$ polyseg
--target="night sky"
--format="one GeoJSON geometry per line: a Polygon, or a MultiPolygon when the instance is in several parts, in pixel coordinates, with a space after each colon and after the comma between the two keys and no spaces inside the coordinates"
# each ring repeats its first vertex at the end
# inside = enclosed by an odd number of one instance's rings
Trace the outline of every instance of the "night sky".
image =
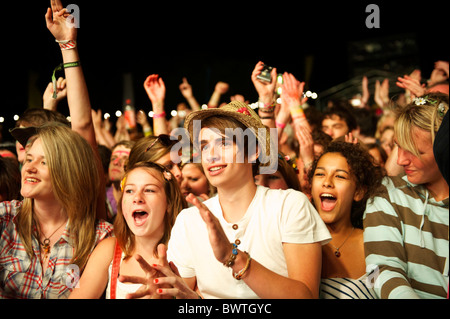
{"type": "MultiPolygon", "coordinates": [[[[207,103],[217,81],[224,81],[230,83],[230,92],[222,99],[227,100],[230,94],[240,93],[252,102],[258,98],[249,77],[255,64],[260,60],[283,71],[292,72],[300,81],[308,77],[307,88],[319,93],[356,75],[348,50],[350,42],[374,39],[401,38],[405,34],[415,37],[418,49],[413,56],[424,77],[429,76],[435,60],[449,60],[448,35],[448,13],[443,1],[412,2],[408,1],[273,1],[269,2],[229,1],[184,1],[139,1],[130,0],[118,2],[72,0],[63,4],[76,3],[80,10],[80,27],[78,31],[78,46],[93,108],[112,113],[123,106],[122,79],[124,73],[132,73],[136,108],[148,111],[152,108],[142,85],[148,75],[156,73],[162,76],[167,88],[166,113],[184,100],[178,88],[183,76],[187,77],[199,102],[207,103]],[[368,29],[364,23],[368,14],[364,11],[369,3],[376,3],[380,9],[380,29],[368,29]],[[309,74],[305,61],[313,61],[309,74]]],[[[60,50],[45,25],[44,15],[50,2],[39,0],[19,4],[15,2],[2,5],[2,102],[0,113],[5,119],[3,131],[4,139],[10,138],[4,129],[13,125],[12,114],[21,114],[29,105],[38,105],[44,89],[50,80],[53,68],[62,61],[60,50]]],[[[62,103],[58,109],[68,116],[67,104],[62,103]]]]}

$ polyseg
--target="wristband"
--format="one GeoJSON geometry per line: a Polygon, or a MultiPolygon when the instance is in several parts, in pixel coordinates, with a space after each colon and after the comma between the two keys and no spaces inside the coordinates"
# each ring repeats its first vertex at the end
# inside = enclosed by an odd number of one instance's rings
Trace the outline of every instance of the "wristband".
{"type": "Polygon", "coordinates": [[[272,116],[261,116],[260,118],[261,120],[270,119],[274,119],[274,117],[272,116]]]}
{"type": "Polygon", "coordinates": [[[59,64],[54,70],[52,75],[53,93],[53,97],[55,100],[57,96],[56,91],[56,77],[55,75],[57,71],[60,71],[66,68],[75,67],[81,66],[80,61],[74,61],[76,62],[63,63],[59,64]]]}
{"type": "Polygon", "coordinates": [[[287,126],[286,125],[285,123],[281,123],[276,121],[275,122],[276,127],[283,129],[287,126]]]}
{"type": "Polygon", "coordinates": [[[266,113],[273,113],[275,109],[276,104],[274,102],[269,104],[264,103],[260,101],[257,102],[257,103],[259,110],[260,111],[266,113]]]}
{"type": "Polygon", "coordinates": [[[74,40],[55,40],[59,45],[62,51],[63,50],[67,50],[72,49],[76,47],[76,41],[74,40]]]}
{"type": "Polygon", "coordinates": [[[251,260],[252,259],[248,252],[245,251],[244,253],[246,254],[248,258],[245,267],[243,269],[236,273],[233,273],[233,277],[237,280],[241,280],[242,278],[249,268],[251,260]]]}
{"type": "Polygon", "coordinates": [[[153,118],[155,119],[162,118],[166,116],[166,113],[164,111],[161,113],[153,114],[153,118]]]}
{"type": "Polygon", "coordinates": [[[303,110],[300,105],[296,107],[291,107],[290,110],[291,116],[293,120],[297,119],[298,118],[305,118],[305,115],[303,110]]]}

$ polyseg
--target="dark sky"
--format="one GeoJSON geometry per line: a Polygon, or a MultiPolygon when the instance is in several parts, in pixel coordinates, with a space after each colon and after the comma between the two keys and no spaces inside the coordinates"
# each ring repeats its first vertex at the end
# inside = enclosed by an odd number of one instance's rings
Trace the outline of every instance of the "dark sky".
{"type": "MultiPolygon", "coordinates": [[[[404,34],[413,34],[419,47],[415,55],[423,74],[428,76],[436,59],[449,60],[448,37],[448,13],[443,1],[410,2],[404,1],[273,1],[269,2],[239,1],[184,1],[180,6],[180,1],[125,1],[71,0],[62,4],[76,3],[80,9],[80,27],[78,31],[79,50],[93,108],[111,112],[123,107],[122,80],[123,74],[129,72],[133,75],[135,106],[148,111],[151,105],[142,86],[147,75],[154,73],[161,74],[166,84],[167,93],[166,106],[168,111],[184,100],[177,87],[185,75],[192,85],[199,103],[207,103],[217,81],[227,81],[230,85],[230,94],[241,93],[253,102],[257,97],[249,76],[259,59],[281,71],[289,71],[302,81],[307,76],[305,65],[306,57],[314,62],[307,86],[318,93],[350,78],[354,73],[348,50],[349,42],[392,37],[401,39],[404,34]],[[367,29],[366,24],[366,5],[376,3],[380,9],[380,29],[367,29]]],[[[22,112],[41,95],[51,76],[53,68],[62,61],[60,50],[45,25],[44,15],[50,1],[26,1],[17,8],[15,3],[3,4],[1,24],[3,75],[1,116],[6,118],[5,127],[12,124],[12,114],[22,112]]],[[[60,111],[67,115],[67,105],[62,104],[60,111]]]]}

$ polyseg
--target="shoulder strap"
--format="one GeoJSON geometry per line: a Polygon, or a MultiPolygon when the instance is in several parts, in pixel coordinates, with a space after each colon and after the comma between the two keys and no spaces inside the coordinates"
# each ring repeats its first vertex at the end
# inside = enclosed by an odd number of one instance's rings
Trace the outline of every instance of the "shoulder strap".
{"type": "Polygon", "coordinates": [[[117,281],[119,273],[120,264],[122,255],[122,252],[117,240],[116,241],[114,253],[113,262],[110,281],[111,284],[110,289],[110,299],[116,299],[116,295],[117,281]]]}

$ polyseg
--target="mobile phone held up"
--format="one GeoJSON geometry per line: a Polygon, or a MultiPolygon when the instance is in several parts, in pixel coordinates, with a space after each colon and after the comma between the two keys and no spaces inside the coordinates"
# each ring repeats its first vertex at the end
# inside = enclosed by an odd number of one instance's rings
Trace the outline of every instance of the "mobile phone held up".
{"type": "Polygon", "coordinates": [[[269,66],[264,64],[261,72],[258,76],[257,74],[257,79],[264,82],[269,82],[269,84],[272,80],[271,76],[271,72],[273,68],[274,67],[269,66]]]}

